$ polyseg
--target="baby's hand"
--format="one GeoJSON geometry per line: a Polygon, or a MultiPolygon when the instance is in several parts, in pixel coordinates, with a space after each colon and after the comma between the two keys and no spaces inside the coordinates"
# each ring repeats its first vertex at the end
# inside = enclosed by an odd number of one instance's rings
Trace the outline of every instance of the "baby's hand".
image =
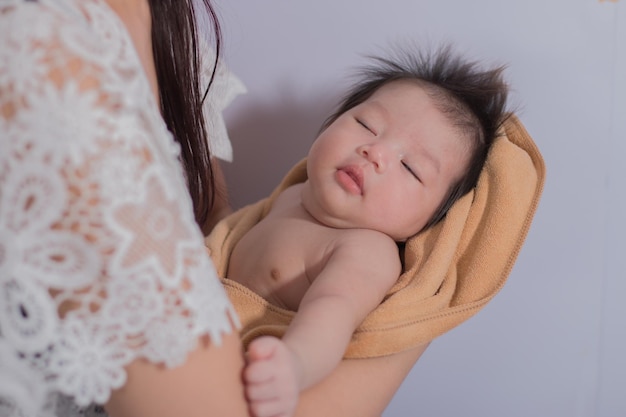
{"type": "Polygon", "coordinates": [[[244,373],[246,395],[249,402],[252,415],[256,417],[289,417],[293,415],[297,404],[299,391],[295,360],[290,350],[279,338],[264,336],[253,341],[248,348],[248,363],[244,373]]]}

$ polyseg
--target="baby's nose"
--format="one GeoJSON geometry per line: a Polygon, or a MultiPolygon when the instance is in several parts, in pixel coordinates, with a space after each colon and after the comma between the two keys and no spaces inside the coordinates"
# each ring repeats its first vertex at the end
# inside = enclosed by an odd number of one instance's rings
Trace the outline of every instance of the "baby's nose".
{"type": "Polygon", "coordinates": [[[380,172],[386,169],[387,163],[387,151],[383,145],[379,144],[369,144],[367,145],[363,145],[358,148],[358,153],[367,160],[373,164],[376,170],[380,172]]]}

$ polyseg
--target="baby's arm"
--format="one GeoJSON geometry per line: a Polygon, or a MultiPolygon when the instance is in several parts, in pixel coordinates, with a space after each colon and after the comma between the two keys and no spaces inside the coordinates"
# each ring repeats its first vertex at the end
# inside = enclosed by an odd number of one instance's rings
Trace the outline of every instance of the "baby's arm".
{"type": "Polygon", "coordinates": [[[368,313],[376,307],[399,276],[401,268],[397,245],[390,238],[377,232],[364,230],[346,232],[346,238],[334,249],[323,270],[315,279],[299,305],[298,312],[281,340],[269,337],[260,338],[251,343],[248,352],[249,364],[245,372],[246,390],[253,414],[258,417],[273,416],[290,416],[295,408],[299,392],[319,382],[331,372],[341,360],[352,334],[368,313]]]}

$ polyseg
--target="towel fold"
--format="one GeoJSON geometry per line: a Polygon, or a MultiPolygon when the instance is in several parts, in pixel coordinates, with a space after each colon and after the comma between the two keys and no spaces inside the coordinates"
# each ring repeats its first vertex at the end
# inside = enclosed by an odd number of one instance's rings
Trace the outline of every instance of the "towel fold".
{"type": "MultiPolygon", "coordinates": [[[[456,202],[443,221],[432,228],[408,240],[403,250],[403,272],[380,305],[370,313],[356,330],[344,356],[348,358],[363,358],[389,355],[426,343],[460,324],[475,314],[490,301],[505,283],[525,239],[538,204],[545,178],[544,162],[535,144],[517,117],[513,115],[504,124],[502,134],[493,144],[475,190],[466,195],[456,202]]],[[[240,317],[242,338],[245,346],[254,338],[261,335],[281,336],[295,313],[273,305],[240,284],[228,279],[227,266],[232,249],[241,236],[267,214],[276,196],[286,187],[306,180],[306,158],[294,166],[268,198],[240,209],[219,223],[205,241],[224,285],[240,317]]]]}

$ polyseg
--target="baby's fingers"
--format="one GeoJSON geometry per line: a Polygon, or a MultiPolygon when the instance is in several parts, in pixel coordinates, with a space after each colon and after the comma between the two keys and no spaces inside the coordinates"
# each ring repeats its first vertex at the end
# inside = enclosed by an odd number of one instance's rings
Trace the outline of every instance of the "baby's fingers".
{"type": "Polygon", "coordinates": [[[250,401],[249,407],[252,415],[255,417],[292,417],[295,410],[295,405],[291,406],[283,400],[273,399],[274,400],[254,401],[250,401]]]}
{"type": "MultiPolygon", "coordinates": [[[[275,375],[263,372],[253,376],[260,378],[256,382],[252,382],[250,377],[246,382],[246,396],[255,417],[288,417],[292,415],[295,409],[297,403],[298,393],[294,384],[287,384],[275,375]]],[[[269,363],[264,363],[261,365],[269,365],[269,363]]],[[[275,369],[272,367],[272,373],[275,369]]]]}
{"type": "Polygon", "coordinates": [[[276,401],[279,397],[277,394],[277,390],[276,385],[271,382],[273,381],[268,381],[264,383],[246,384],[246,395],[249,401],[263,402],[270,401],[276,401]]]}
{"type": "Polygon", "coordinates": [[[279,385],[275,379],[271,378],[262,382],[254,383],[247,382],[246,387],[246,396],[248,400],[251,412],[254,417],[288,417],[292,415],[295,404],[291,406],[291,400],[280,396],[284,393],[280,390],[279,385]]]}
{"type": "Polygon", "coordinates": [[[274,337],[268,336],[264,336],[253,340],[248,348],[248,353],[247,351],[248,358],[252,361],[267,359],[273,356],[281,344],[280,340],[274,337]]]}
{"type": "Polygon", "coordinates": [[[258,360],[248,364],[243,373],[244,379],[247,384],[251,384],[268,383],[275,377],[276,373],[276,365],[273,361],[267,360],[258,360]]]}

